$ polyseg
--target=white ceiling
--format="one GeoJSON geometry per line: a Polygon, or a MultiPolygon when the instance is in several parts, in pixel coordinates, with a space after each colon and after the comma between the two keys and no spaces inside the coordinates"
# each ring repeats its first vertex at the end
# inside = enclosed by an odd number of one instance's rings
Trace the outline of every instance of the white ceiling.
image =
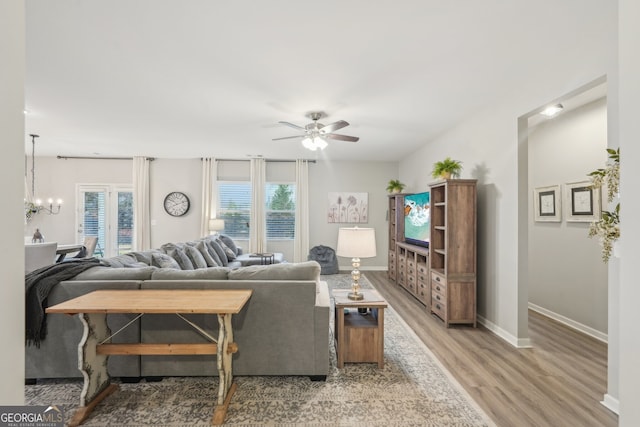
{"type": "MultiPolygon", "coordinates": [[[[307,158],[382,161],[402,159],[465,117],[519,88],[533,75],[546,72],[554,61],[566,60],[567,52],[583,46],[580,30],[598,32],[598,1],[572,0],[539,0],[533,8],[527,0],[415,0],[364,0],[310,2],[299,0],[239,1],[205,0],[117,0],[113,1],[27,0],[26,132],[39,134],[36,155],[195,157],[244,158],[251,154],[280,159],[307,158]],[[337,132],[361,137],[358,143],[334,141],[320,154],[302,149],[298,139],[272,142],[272,138],[294,135],[294,130],[276,123],[281,120],[303,125],[310,121],[304,114],[320,109],[328,114],[323,123],[346,119],[351,125],[337,132]]],[[[24,145],[31,150],[28,135],[24,145]]]]}

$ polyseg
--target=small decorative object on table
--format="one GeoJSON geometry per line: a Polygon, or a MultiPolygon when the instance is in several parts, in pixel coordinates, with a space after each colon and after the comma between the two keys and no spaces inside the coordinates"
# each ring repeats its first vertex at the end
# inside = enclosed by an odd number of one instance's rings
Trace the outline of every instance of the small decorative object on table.
{"type": "Polygon", "coordinates": [[[32,238],[32,243],[44,243],[44,237],[41,233],[39,229],[36,229],[32,238]]]}

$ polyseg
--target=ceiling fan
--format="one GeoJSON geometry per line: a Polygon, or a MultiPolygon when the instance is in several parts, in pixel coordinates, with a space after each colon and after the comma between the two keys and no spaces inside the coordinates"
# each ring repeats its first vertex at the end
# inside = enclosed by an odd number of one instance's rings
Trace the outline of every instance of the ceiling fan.
{"type": "Polygon", "coordinates": [[[314,121],[304,126],[299,126],[289,122],[283,121],[279,121],[279,123],[293,128],[304,133],[298,135],[276,138],[272,140],[281,140],[299,138],[303,138],[302,143],[304,147],[313,151],[326,148],[327,144],[326,139],[332,139],[351,142],[356,142],[360,139],[357,137],[332,133],[335,131],[343,128],[349,125],[347,121],[342,120],[326,125],[318,122],[319,119],[326,116],[323,112],[312,112],[306,115],[314,121]]]}

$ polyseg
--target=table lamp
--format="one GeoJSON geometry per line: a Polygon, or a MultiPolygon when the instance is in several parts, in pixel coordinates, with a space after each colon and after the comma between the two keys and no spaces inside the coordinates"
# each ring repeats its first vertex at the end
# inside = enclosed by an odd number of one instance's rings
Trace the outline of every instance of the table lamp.
{"type": "Polygon", "coordinates": [[[209,220],[209,230],[212,234],[215,232],[219,231],[224,230],[225,226],[225,223],[223,219],[216,219],[214,218],[209,220]]]}
{"type": "Polygon", "coordinates": [[[360,258],[365,258],[376,257],[375,229],[371,228],[362,228],[354,227],[352,228],[339,228],[337,250],[336,252],[337,256],[351,258],[353,269],[351,273],[352,279],[352,292],[348,293],[348,298],[352,300],[361,300],[365,297],[359,292],[360,288],[359,282],[360,278],[360,272],[358,269],[360,266],[360,258]]]}

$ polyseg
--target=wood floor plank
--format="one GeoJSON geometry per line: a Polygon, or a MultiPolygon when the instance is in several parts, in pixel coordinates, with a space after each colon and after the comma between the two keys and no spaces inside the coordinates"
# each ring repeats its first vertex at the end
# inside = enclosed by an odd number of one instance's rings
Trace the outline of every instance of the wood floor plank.
{"type": "Polygon", "coordinates": [[[455,326],[447,329],[441,321],[428,313],[423,305],[406,291],[388,280],[386,271],[371,271],[364,274],[381,294],[496,424],[503,427],[522,426],[544,427],[548,426],[613,427],[618,425],[618,416],[599,403],[607,391],[607,344],[587,336],[535,312],[529,311],[529,332],[533,348],[517,349],[483,327],[455,326]]]}

